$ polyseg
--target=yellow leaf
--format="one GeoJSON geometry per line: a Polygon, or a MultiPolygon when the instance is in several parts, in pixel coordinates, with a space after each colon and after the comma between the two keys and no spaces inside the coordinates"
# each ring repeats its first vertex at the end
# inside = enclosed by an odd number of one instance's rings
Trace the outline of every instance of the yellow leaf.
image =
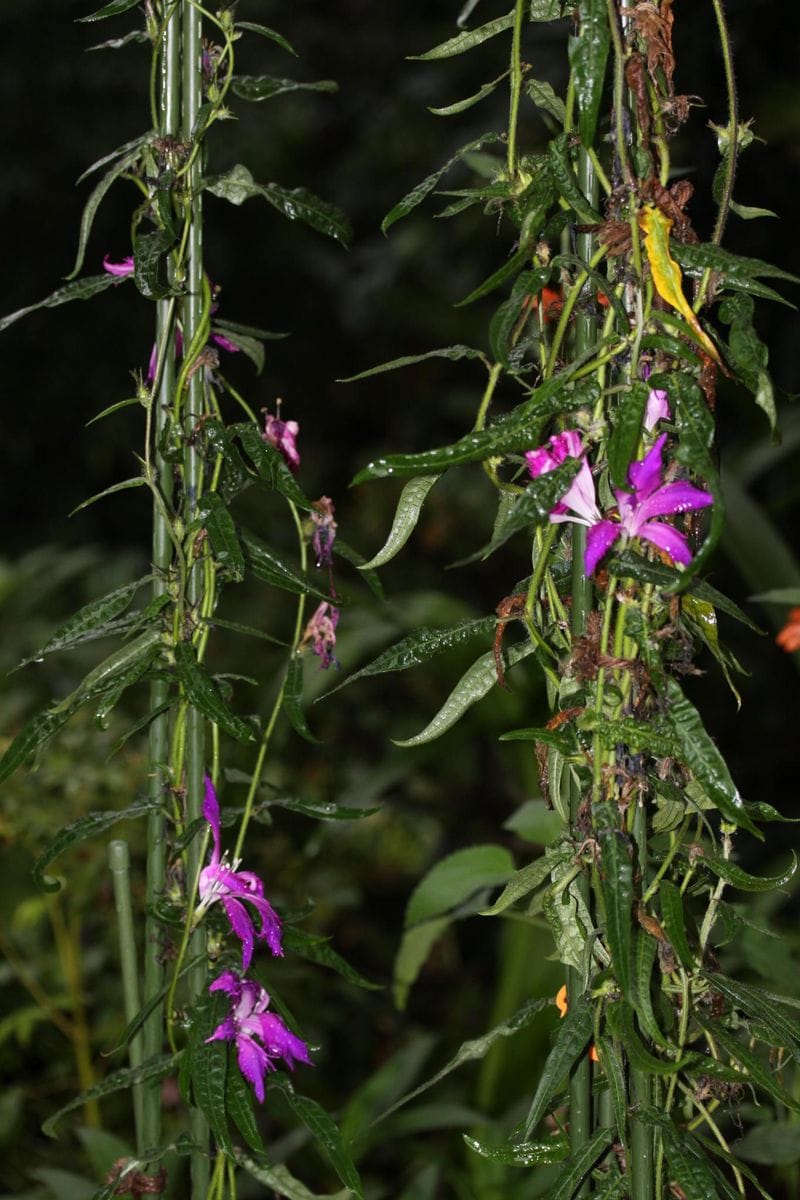
{"type": "Polygon", "coordinates": [[[646,204],[638,220],[644,233],[645,248],[654,284],[660,296],[686,320],[710,357],[725,371],[724,367],[715,346],[703,329],[697,317],[684,295],[681,269],[671,256],[669,246],[669,234],[674,222],[655,206],[646,204]]]}

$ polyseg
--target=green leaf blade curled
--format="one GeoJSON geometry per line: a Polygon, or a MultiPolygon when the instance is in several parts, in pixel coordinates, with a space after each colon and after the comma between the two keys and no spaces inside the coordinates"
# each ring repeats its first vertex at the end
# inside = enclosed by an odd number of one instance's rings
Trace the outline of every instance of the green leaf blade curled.
{"type": "MultiPolygon", "coordinates": [[[[248,530],[242,528],[240,535],[247,565],[254,576],[261,581],[286,591],[299,595],[307,594],[326,601],[330,600],[329,594],[313,585],[308,579],[280,558],[274,551],[248,530]]],[[[340,597],[337,603],[342,602],[340,597]]]]}
{"type": "Polygon", "coordinates": [[[74,280],[52,293],[43,300],[31,305],[26,306],[0,319],[0,332],[23,317],[42,308],[54,307],[77,300],[88,299],[125,281],[104,272],[102,275],[88,276],[74,280]]]}
{"type": "Polygon", "coordinates": [[[587,149],[593,144],[598,118],[611,40],[608,12],[605,0],[579,0],[579,34],[570,39],[568,53],[575,89],[579,117],[578,124],[582,145],[587,149]]]}
{"type": "Polygon", "coordinates": [[[239,98],[251,102],[259,102],[283,94],[296,91],[308,91],[332,94],[338,91],[338,85],[334,80],[299,81],[264,75],[259,76],[234,76],[231,83],[231,89],[239,98]]]}
{"type": "Polygon", "coordinates": [[[385,236],[393,224],[406,216],[424,200],[434,189],[444,174],[467,154],[480,149],[485,145],[500,140],[500,134],[490,132],[461,147],[444,165],[433,172],[418,184],[395,205],[384,218],[381,224],[381,231],[385,236]]]}
{"type": "Polygon", "coordinates": [[[783,887],[792,879],[797,867],[797,857],[793,850],[791,864],[785,871],[773,876],[754,876],[729,860],[703,854],[699,862],[729,885],[739,890],[754,893],[765,893],[783,887]]]}
{"type": "Polygon", "coordinates": [[[390,531],[382,548],[370,559],[358,568],[362,570],[370,570],[384,565],[393,559],[406,544],[417,524],[425,500],[430,491],[441,476],[435,474],[410,480],[405,484],[400,495],[390,531]]]}
{"type": "Polygon", "coordinates": [[[237,740],[244,742],[253,742],[254,734],[250,726],[232,712],[224,700],[215,682],[204,668],[197,660],[194,648],[190,642],[179,642],[175,648],[175,658],[178,678],[188,703],[219,727],[237,740]]]}
{"type": "Polygon", "coordinates": [[[116,16],[128,11],[138,3],[138,0],[112,0],[100,9],[84,17],[76,18],[79,23],[90,23],[116,16]]]}
{"type": "Polygon", "coordinates": [[[549,1194],[550,1200],[570,1200],[580,1184],[591,1168],[611,1144],[613,1137],[613,1130],[609,1128],[599,1128],[589,1140],[565,1162],[549,1194]]]}
{"type": "Polygon", "coordinates": [[[288,1200],[352,1200],[352,1193],[349,1187],[334,1194],[322,1194],[311,1191],[282,1164],[272,1164],[267,1160],[256,1159],[246,1154],[240,1154],[237,1161],[249,1175],[258,1182],[273,1190],[275,1194],[288,1200]]]}
{"type": "Polygon", "coordinates": [[[325,1110],[313,1100],[296,1092],[292,1083],[281,1071],[269,1076],[268,1087],[280,1091],[287,1104],[308,1130],[316,1146],[345,1186],[350,1189],[356,1200],[363,1200],[363,1191],[359,1173],[335,1123],[325,1110]]]}
{"type": "Polygon", "coordinates": [[[303,690],[303,667],[304,661],[301,655],[292,652],[287,668],[283,694],[283,708],[294,730],[307,741],[313,744],[319,744],[319,740],[312,732],[308,725],[302,704],[303,690]]]}
{"type": "Polygon", "coordinates": [[[126,1090],[137,1083],[158,1082],[174,1071],[181,1055],[159,1054],[147,1060],[136,1068],[127,1068],[114,1072],[97,1084],[74,1097],[43,1123],[42,1130],[47,1137],[57,1138],[56,1127],[65,1115],[81,1107],[88,1101],[99,1099],[119,1091],[126,1090]]]}
{"type": "Polygon", "coordinates": [[[270,27],[267,27],[262,24],[245,21],[237,21],[235,27],[237,30],[242,29],[256,33],[274,42],[293,56],[298,57],[297,51],[284,36],[270,27]]]}
{"type": "Polygon", "coordinates": [[[547,1111],[548,1106],[574,1064],[586,1050],[593,1031],[593,1018],[591,1008],[585,996],[569,997],[569,1010],[559,1025],[553,1046],[543,1067],[524,1127],[524,1139],[528,1140],[531,1134],[547,1111]]]}
{"type": "Polygon", "coordinates": [[[457,115],[469,109],[494,92],[499,83],[507,77],[508,70],[494,80],[481,86],[479,91],[462,100],[443,107],[429,107],[428,111],[437,116],[444,117],[457,115]]]}
{"type": "Polygon", "coordinates": [[[220,495],[215,492],[209,492],[201,500],[198,507],[198,514],[208,535],[213,555],[219,566],[236,582],[243,581],[245,573],[245,559],[236,531],[235,525],[228,509],[220,495]]]}
{"type": "Polygon", "coordinates": [[[132,148],[115,162],[96,185],[89,197],[84,208],[80,223],[78,247],[75,262],[71,271],[65,278],[69,281],[75,280],[83,265],[86,248],[96,214],[104,197],[118,178],[136,164],[141,155],[141,148],[146,139],[141,137],[134,142],[132,148]]]}
{"type": "Polygon", "coordinates": [[[783,1087],[773,1072],[771,1065],[743,1043],[739,1037],[721,1023],[696,1012],[695,1018],[700,1026],[713,1037],[719,1047],[744,1070],[742,1081],[754,1084],[791,1111],[800,1113],[800,1102],[783,1087]]]}
{"type": "Polygon", "coordinates": [[[633,865],[630,840],[615,829],[605,829],[600,834],[600,882],[606,916],[606,932],[611,958],[611,966],[623,995],[628,998],[631,994],[632,961],[633,879],[633,865]]]}
{"type": "Polygon", "coordinates": [[[522,530],[531,530],[548,522],[551,511],[562,498],[576,474],[580,463],[578,459],[568,459],[554,470],[545,473],[532,480],[518,497],[506,518],[489,543],[465,559],[459,560],[458,566],[480,559],[485,560],[512,536],[522,530]]]}
{"type": "MultiPolygon", "coordinates": [[[[469,708],[485,696],[497,683],[497,669],[494,653],[490,651],[480,657],[464,675],[435,716],[421,732],[408,739],[392,739],[395,745],[402,748],[410,748],[436,740],[451,728],[469,708]]],[[[530,641],[512,646],[507,654],[508,667],[512,667],[518,662],[532,654],[536,648],[530,641]]]]}
{"type": "Polygon", "coordinates": [[[124,585],[85,605],[57,629],[54,634],[33,653],[19,663],[20,667],[39,660],[48,654],[69,649],[86,642],[114,633],[127,626],[129,618],[122,623],[117,620],[129,605],[138,590],[153,579],[153,575],[147,575],[131,583],[124,585]]]}
{"type": "Polygon", "coordinates": [[[336,380],[340,383],[350,383],[362,380],[383,373],[413,365],[435,358],[443,358],[449,361],[457,361],[463,359],[479,359],[485,363],[485,355],[480,351],[466,345],[457,344],[425,352],[421,354],[405,356],[383,363],[352,376],[336,380]]]}
{"type": "Polygon", "coordinates": [[[243,423],[228,428],[229,435],[237,437],[252,462],[261,481],[301,509],[308,512],[311,508],[311,503],[297,483],[293,474],[278,450],[264,440],[258,428],[251,423],[243,423]]]}
{"type": "Polygon", "coordinates": [[[647,385],[640,383],[633,383],[622,395],[614,415],[614,423],[608,443],[608,458],[610,481],[613,488],[625,490],[629,489],[628,469],[635,457],[642,433],[644,415],[649,389],[647,385]]]}
{"type": "Polygon", "coordinates": [[[435,61],[457,56],[512,28],[514,21],[514,12],[502,16],[472,30],[464,30],[453,37],[422,54],[408,56],[411,61],[435,61]]]}
{"type": "Polygon", "coordinates": [[[664,878],[659,885],[658,893],[661,905],[661,913],[665,932],[683,967],[690,971],[695,969],[695,959],[688,942],[681,890],[668,880],[664,878]]]}
{"type": "Polygon", "coordinates": [[[570,161],[567,135],[561,134],[550,143],[548,152],[552,179],[561,196],[573,210],[581,222],[593,224],[603,223],[601,216],[590,204],[582,192],[570,161]]]}
{"type": "Polygon", "coordinates": [[[564,1138],[554,1138],[548,1142],[527,1142],[490,1145],[464,1133],[464,1141],[472,1151],[493,1162],[508,1166],[516,1166],[527,1167],[552,1164],[561,1162],[568,1156],[568,1144],[564,1138]]]}

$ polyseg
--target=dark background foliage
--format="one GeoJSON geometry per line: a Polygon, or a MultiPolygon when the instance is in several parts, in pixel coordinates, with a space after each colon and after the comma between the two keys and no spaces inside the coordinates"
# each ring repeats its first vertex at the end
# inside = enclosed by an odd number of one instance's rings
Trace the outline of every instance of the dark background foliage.
{"type": "MultiPolygon", "coordinates": [[[[383,542],[399,488],[391,482],[347,490],[354,472],[378,452],[421,449],[451,440],[471,424],[481,382],[467,365],[438,362],[350,385],[335,382],[376,363],[458,341],[482,347],[492,302],[456,311],[452,305],[501,262],[514,240],[510,230],[474,209],[455,222],[434,221],[435,198],[382,238],[379,221],[400,196],[462,144],[505,121],[503,90],[461,117],[439,120],[425,106],[453,102],[502,71],[503,39],[441,66],[404,61],[451,34],[459,4],[341,0],[334,6],[242,2],[239,13],[281,28],[301,52],[298,66],[258,39],[241,44],[241,70],[339,80],[338,96],[295,95],[237,109],[238,121],[218,125],[211,139],[214,172],[245,161],[258,181],[307,186],[346,210],[356,230],[349,253],[252,199],[239,209],[207,198],[207,262],[227,317],[293,334],[269,345],[266,369],[256,382],[247,362],[225,364],[257,408],[283,397],[284,415],[300,421],[305,491],[334,497],[342,536],[368,554],[383,542]]],[[[318,906],[313,920],[361,970],[385,982],[390,972],[407,896],[426,866],[450,849],[498,838],[524,856],[526,845],[500,826],[536,786],[529,751],[496,743],[507,722],[528,723],[537,700],[536,682],[517,681],[513,694],[487,701],[442,742],[418,752],[398,752],[387,739],[420,728],[469,661],[467,650],[430,669],[357,685],[311,711],[325,742],[313,755],[285,736],[278,782],[319,798],[380,805],[374,822],[344,830],[281,817],[262,855],[280,894],[299,905],[298,875],[309,871],[318,906]]],[[[130,370],[145,363],[152,338],[150,309],[129,286],[87,302],[33,315],[1,335],[5,401],[0,463],[7,498],[0,601],[5,619],[3,662],[9,667],[80,603],[147,568],[149,511],[144,491],[123,494],[67,519],[82,499],[133,473],[144,421],[135,407],[84,430],[94,413],[131,393],[130,370]]],[[[147,48],[87,53],[86,47],[127,29],[127,18],[100,26],[75,25],[87,6],[74,0],[28,0],[0,11],[5,148],[0,200],[5,312],[49,294],[70,266],[87,185],[73,182],[92,161],[145,129],[147,48]]],[[[318,980],[320,1008],[304,1017],[323,1046],[314,1094],[335,1105],[397,1048],[446,1026],[438,1061],[505,1013],[530,989],[553,992],[555,974],[524,945],[499,950],[495,924],[473,921],[439,949],[405,1016],[393,1013],[387,993],[357,993],[318,980]],[[506,998],[491,998],[498,974],[507,982],[506,998]],[[510,959],[522,964],[513,987],[506,978],[510,959]]],[[[371,604],[348,578],[358,603],[342,619],[339,657],[345,674],[409,625],[445,623],[454,611],[489,613],[526,570],[515,543],[485,565],[444,574],[445,567],[487,540],[490,494],[477,467],[436,486],[410,548],[384,573],[389,606],[371,604]]],[[[782,220],[730,221],[727,246],[800,273],[800,246],[793,230],[800,179],[800,98],[796,83],[797,11],[763,0],[730,0],[743,119],[753,115],[759,139],[742,158],[736,199],[778,211],[782,220]]],[[[742,715],[709,659],[694,691],[745,795],[792,811],[796,793],[796,673],[772,641],[724,628],[750,677],[741,679],[742,715]]],[[[735,388],[723,383],[718,404],[720,450],[734,485],[748,487],[771,531],[796,546],[799,426],[790,394],[800,392],[795,311],[763,303],[757,318],[784,401],[785,446],[771,453],[766,421],[735,388]]],[[[61,741],[53,766],[8,787],[2,907],[9,920],[26,893],[30,855],[53,818],[128,801],[119,789],[142,787],[143,760],[131,754],[116,774],[102,767],[107,738],[87,725],[61,741]]],[[[697,188],[690,212],[702,239],[714,220],[708,194],[718,152],[707,121],[725,122],[724,84],[710,7],[675,0],[677,87],[699,98],[672,162],[697,188]]],[[[739,600],[763,587],[796,583],[792,561],[768,578],[755,552],[764,545],[751,513],[734,528],[712,566],[713,583],[739,600]]],[[[72,1085],[57,1036],[42,1029],[21,1048],[13,1038],[0,1043],[0,1065],[44,1082],[33,1107],[40,1117],[72,1085]]],[[[48,663],[5,681],[0,701],[4,729],[10,732],[35,704],[67,691],[90,658],[48,663]]],[[[118,183],[98,215],[84,270],[98,272],[104,252],[119,259],[129,252],[128,221],[134,198],[118,183]]],[[[531,27],[525,49],[535,77],[563,86],[565,25],[531,27]]],[[[290,620],[276,595],[245,591],[225,598],[229,615],[279,631],[290,620]]],[[[472,1086],[469,1104],[497,1108],[511,1060],[499,1061],[472,1086]]],[[[282,518],[245,497],[242,510],[280,543],[290,535],[282,518]]],[[[249,646],[229,645],[230,668],[258,675],[268,695],[270,659],[255,667],[249,646]]],[[[113,1026],[112,1002],[99,984],[110,950],[93,963],[95,1019],[113,1026]]],[[[546,130],[529,107],[520,132],[525,150],[541,148],[546,130]]],[[[90,906],[90,883],[111,917],[101,869],[94,860],[77,903],[90,906]]],[[[7,1188],[21,1191],[25,1163],[12,1158],[7,1188]]],[[[374,1170],[390,1179],[398,1160],[384,1148],[374,1170]]],[[[504,9],[486,0],[476,15],[485,20],[504,9]]],[[[753,609],[758,620],[783,620],[783,611],[753,609]]],[[[106,937],[87,916],[85,940],[106,937]]]]}

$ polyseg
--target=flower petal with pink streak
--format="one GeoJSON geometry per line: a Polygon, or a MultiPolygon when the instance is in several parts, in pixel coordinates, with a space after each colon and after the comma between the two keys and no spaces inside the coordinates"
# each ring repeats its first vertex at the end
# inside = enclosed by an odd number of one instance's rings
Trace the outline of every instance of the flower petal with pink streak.
{"type": "Polygon", "coordinates": [[[621,533],[621,527],[613,521],[607,520],[601,520],[588,528],[584,558],[584,570],[587,577],[591,576],[601,559],[619,537],[621,533]]]}
{"type": "Polygon", "coordinates": [[[264,1078],[266,1070],[274,1067],[270,1064],[266,1051],[253,1039],[246,1037],[239,1037],[237,1041],[237,1059],[240,1071],[244,1077],[253,1087],[256,1096],[259,1102],[263,1102],[265,1093],[264,1084],[264,1078]]]}
{"type": "Polygon", "coordinates": [[[212,333],[210,340],[222,349],[229,353],[238,353],[240,348],[221,333],[212,333]]]}
{"type": "Polygon", "coordinates": [[[578,516],[574,517],[551,511],[550,520],[554,523],[560,523],[569,520],[590,526],[601,520],[601,515],[598,509],[594,482],[588,462],[584,459],[570,486],[561,499],[561,504],[572,510],[578,516]]]}
{"type": "Polygon", "coordinates": [[[641,503],[661,484],[663,473],[663,449],[667,438],[667,434],[661,434],[643,460],[638,460],[630,465],[628,475],[629,481],[636,493],[637,502],[641,503]]]}
{"type": "Polygon", "coordinates": [[[656,516],[671,515],[702,509],[713,504],[713,495],[685,481],[676,481],[664,485],[653,492],[638,507],[636,516],[639,524],[656,516]]]}
{"type": "Polygon", "coordinates": [[[651,521],[644,524],[638,529],[638,536],[668,553],[674,562],[688,565],[692,560],[692,554],[689,549],[686,537],[672,525],[658,521],[651,521]]]}
{"type": "Polygon", "coordinates": [[[301,1061],[311,1066],[311,1061],[306,1044],[286,1027],[281,1019],[273,1013],[264,1013],[259,1018],[261,1039],[270,1057],[282,1057],[291,1070],[295,1061],[301,1061]]]}
{"type": "MultiPolygon", "coordinates": [[[[236,1035],[236,1031],[233,1017],[230,1015],[218,1025],[210,1036],[205,1040],[208,1042],[216,1040],[232,1040],[236,1035]]],[[[208,990],[214,990],[212,984],[208,990]]]]}
{"type": "Polygon", "coordinates": [[[213,860],[219,861],[220,829],[220,811],[217,796],[211,778],[206,774],[204,778],[205,795],[202,810],[202,815],[210,826],[214,843],[214,856],[213,860]]]}
{"type": "Polygon", "coordinates": [[[220,974],[209,986],[209,992],[221,991],[231,996],[238,996],[241,991],[241,982],[238,977],[228,970],[220,974]]]}
{"type": "Polygon", "coordinates": [[[245,972],[249,967],[252,960],[254,947],[255,931],[252,920],[241,902],[234,897],[222,895],[221,901],[232,930],[242,943],[242,968],[245,972]]]}
{"type": "Polygon", "coordinates": [[[124,277],[133,274],[135,269],[134,257],[129,256],[118,262],[112,261],[107,254],[103,259],[103,268],[108,274],[119,277],[124,277]]]}
{"type": "Polygon", "coordinates": [[[645,430],[651,431],[660,420],[670,420],[671,412],[667,392],[662,389],[652,388],[649,394],[646,405],[643,423],[645,430]]]}

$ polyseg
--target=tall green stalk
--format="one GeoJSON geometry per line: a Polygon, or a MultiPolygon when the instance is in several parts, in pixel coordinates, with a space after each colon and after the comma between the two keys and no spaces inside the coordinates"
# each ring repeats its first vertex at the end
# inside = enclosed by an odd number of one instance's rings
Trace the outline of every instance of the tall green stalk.
{"type": "MultiPolygon", "coordinates": [[[[202,238],[201,159],[196,155],[188,171],[187,187],[189,228],[183,318],[187,363],[204,319],[202,238]]],[[[182,134],[185,142],[190,143],[201,104],[202,88],[201,57],[201,15],[196,6],[186,0],[182,3],[183,53],[182,134]]],[[[203,370],[192,370],[189,375],[184,413],[184,431],[186,443],[183,465],[184,504],[183,509],[184,527],[188,528],[195,516],[203,482],[203,461],[195,445],[193,434],[203,413],[203,370]]],[[[190,706],[185,716],[185,816],[187,825],[201,816],[205,768],[205,728],[203,715],[190,706]]],[[[192,1108],[190,1133],[197,1148],[191,1159],[192,1200],[203,1200],[208,1190],[209,1158],[205,1151],[209,1140],[208,1122],[199,1109],[192,1108]]],[[[192,621],[199,608],[203,593],[203,564],[189,555],[185,596],[187,608],[183,615],[185,621],[192,621]]],[[[187,972],[189,994],[196,997],[205,989],[207,973],[203,958],[187,972]]],[[[189,845],[186,857],[187,880],[194,881],[201,866],[201,839],[195,838],[189,845]]],[[[207,936],[200,927],[191,937],[190,950],[192,957],[203,955],[207,936]]]]}
{"type": "MultiPolygon", "coordinates": [[[[168,679],[156,679],[150,685],[150,709],[159,713],[151,723],[149,731],[149,796],[151,803],[162,806],[149,815],[147,830],[147,914],[145,920],[144,970],[144,1002],[148,1005],[161,990],[164,982],[164,964],[161,944],[161,925],[153,913],[164,885],[166,865],[165,817],[163,808],[169,783],[167,763],[169,754],[170,712],[164,708],[168,701],[170,688],[168,679]]],[[[170,505],[172,497],[172,470],[160,453],[161,438],[172,407],[175,378],[174,303],[164,299],[157,304],[156,343],[160,350],[161,368],[152,416],[153,445],[152,460],[156,484],[165,502],[170,505]]],[[[160,53],[159,131],[162,137],[175,136],[180,130],[181,64],[180,26],[177,12],[173,10],[162,35],[160,53]]],[[[160,599],[167,591],[173,551],[167,515],[159,504],[153,503],[153,600],[160,599]]],[[[161,1089],[158,1083],[143,1084],[142,1111],[142,1141],[145,1149],[159,1146],[161,1132],[161,1089]]],[[[161,1052],[164,1038],[164,1016],[162,1007],[157,1004],[142,1028],[143,1052],[145,1060],[161,1052]]]]}
{"type": "MultiPolygon", "coordinates": [[[[128,843],[123,840],[114,840],[109,845],[109,863],[112,876],[117,922],[117,931],[123,988],[123,996],[126,1022],[130,1022],[136,1017],[140,1009],[139,980],[130,883],[130,857],[128,843]]],[[[140,1155],[145,1148],[143,1132],[143,1085],[139,1083],[133,1086],[133,1097],[137,1150],[140,1155]]],[[[142,1062],[142,1036],[138,1034],[130,1040],[129,1059],[132,1068],[137,1068],[142,1062]]]]}

